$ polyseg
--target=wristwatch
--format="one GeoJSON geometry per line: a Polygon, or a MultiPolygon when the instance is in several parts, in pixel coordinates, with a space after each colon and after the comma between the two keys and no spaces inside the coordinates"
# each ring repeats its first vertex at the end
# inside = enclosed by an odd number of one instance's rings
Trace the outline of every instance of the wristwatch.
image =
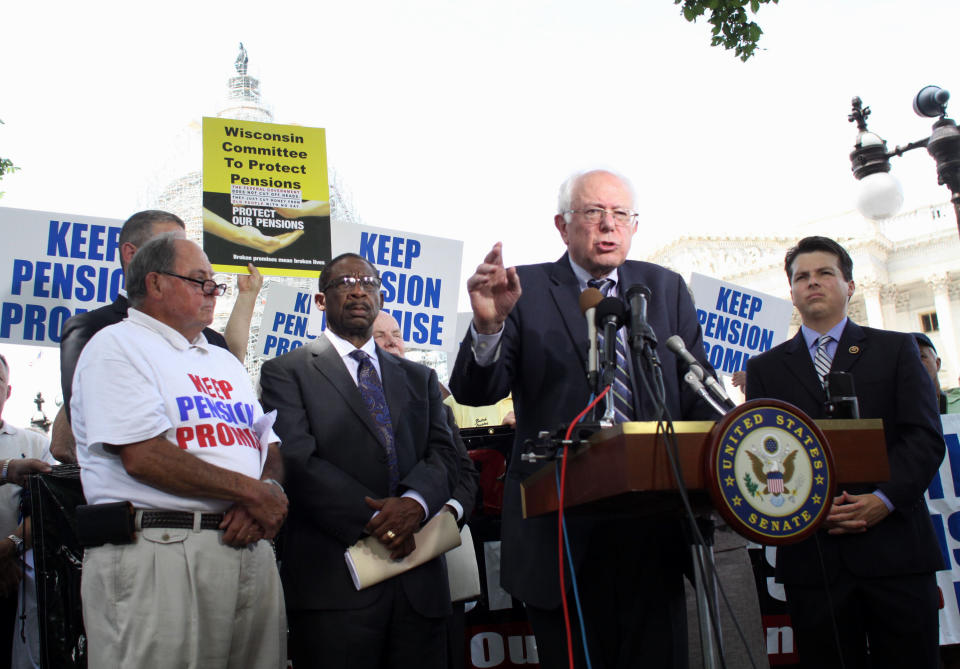
{"type": "Polygon", "coordinates": [[[23,539],[15,534],[11,534],[6,538],[13,542],[15,549],[16,553],[19,554],[21,553],[23,545],[23,539]]]}

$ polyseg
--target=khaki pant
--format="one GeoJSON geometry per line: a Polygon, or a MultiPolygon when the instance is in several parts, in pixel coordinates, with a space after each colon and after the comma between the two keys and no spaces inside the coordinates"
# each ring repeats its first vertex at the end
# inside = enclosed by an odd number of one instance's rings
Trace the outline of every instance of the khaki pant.
{"type": "Polygon", "coordinates": [[[286,623],[282,589],[272,549],[267,541],[260,541],[252,548],[237,549],[220,543],[221,531],[207,530],[149,528],[138,533],[134,544],[119,546],[109,544],[85,550],[81,588],[90,669],[123,667],[194,669],[286,667],[286,623]]]}

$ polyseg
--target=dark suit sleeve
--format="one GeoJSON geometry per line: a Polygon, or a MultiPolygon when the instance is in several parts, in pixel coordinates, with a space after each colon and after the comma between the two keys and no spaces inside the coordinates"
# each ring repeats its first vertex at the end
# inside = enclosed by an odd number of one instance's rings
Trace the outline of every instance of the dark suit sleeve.
{"type": "Polygon", "coordinates": [[[747,361],[746,372],[746,381],[744,394],[747,401],[768,396],[763,376],[759,368],[759,363],[756,358],[752,358],[747,361]]]}
{"type": "Polygon", "coordinates": [[[444,405],[448,426],[450,430],[458,453],[460,457],[460,469],[459,478],[453,496],[463,509],[462,523],[468,523],[475,505],[478,486],[478,473],[468,453],[460,433],[451,407],[444,405]]]}
{"type": "MultiPolygon", "coordinates": [[[[920,360],[918,348],[913,338],[907,335],[898,338],[900,346],[894,352],[895,380],[888,392],[896,392],[894,416],[883,416],[887,438],[887,449],[890,466],[890,480],[877,486],[890,500],[896,509],[906,509],[920,500],[942,461],[945,449],[940,419],[934,402],[924,400],[934,395],[932,383],[920,360]]],[[[857,387],[858,396],[869,389],[857,387]]]]}
{"type": "Polygon", "coordinates": [[[274,429],[282,439],[281,450],[284,460],[286,481],[291,507],[296,507],[299,516],[311,519],[325,533],[335,537],[345,546],[351,545],[363,536],[365,527],[373,512],[363,499],[367,496],[378,498],[377,494],[333,464],[320,456],[304,402],[306,397],[312,397],[315,390],[304,386],[294,369],[286,369],[297,364],[295,360],[280,358],[266,362],[261,369],[261,398],[265,411],[276,409],[278,413],[274,429]]]}
{"type": "Polygon", "coordinates": [[[450,389],[458,403],[471,406],[486,406],[494,404],[505,397],[510,393],[511,372],[515,355],[515,344],[517,340],[517,326],[515,322],[515,315],[518,310],[514,309],[504,324],[496,355],[490,364],[482,366],[477,363],[473,348],[472,329],[468,331],[459,349],[453,372],[450,379],[450,389]]]}
{"type": "Polygon", "coordinates": [[[68,421],[70,417],[70,402],[72,394],[72,383],[76,367],[80,354],[90,339],[100,328],[91,323],[86,314],[79,314],[68,319],[64,325],[61,335],[60,349],[61,389],[63,400],[63,405],[67,413],[68,421]]]}
{"type": "MultiPolygon", "coordinates": [[[[414,466],[400,480],[400,494],[407,489],[415,491],[423,497],[429,509],[429,517],[440,511],[453,494],[460,473],[460,461],[451,432],[447,424],[446,411],[447,407],[443,403],[438,380],[436,374],[433,370],[417,364],[420,369],[427,372],[427,396],[429,400],[428,433],[424,435],[411,434],[410,438],[415,448],[422,454],[414,466]],[[415,441],[426,438],[425,448],[421,449],[415,441]]],[[[398,449],[405,437],[398,429],[397,433],[398,449]]]]}

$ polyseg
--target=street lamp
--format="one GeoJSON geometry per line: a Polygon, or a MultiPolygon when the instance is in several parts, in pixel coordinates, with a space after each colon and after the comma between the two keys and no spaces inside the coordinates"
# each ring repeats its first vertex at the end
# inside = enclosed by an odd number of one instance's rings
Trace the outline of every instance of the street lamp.
{"type": "Polygon", "coordinates": [[[870,107],[863,107],[859,96],[852,99],[852,111],[847,120],[857,123],[858,133],[854,149],[850,154],[852,169],[855,178],[862,183],[857,206],[866,217],[873,219],[887,218],[894,215],[903,202],[903,192],[899,183],[890,173],[890,158],[920,147],[925,147],[937,163],[938,183],[948,186],[952,194],[951,198],[960,231],[960,131],[954,121],[945,115],[949,92],[936,86],[925,86],[916,96],[913,102],[914,111],[920,116],[932,118],[936,117],[931,135],[888,152],[886,142],[877,135],[867,129],[867,118],[871,112],[870,107]]]}

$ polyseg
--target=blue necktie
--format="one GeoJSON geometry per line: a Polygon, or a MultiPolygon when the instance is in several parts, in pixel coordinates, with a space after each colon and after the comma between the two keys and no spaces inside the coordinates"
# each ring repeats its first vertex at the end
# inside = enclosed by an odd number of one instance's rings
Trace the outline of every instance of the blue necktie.
{"type": "Polygon", "coordinates": [[[389,409],[385,397],[381,381],[367,353],[358,349],[348,354],[359,363],[358,374],[358,386],[363,400],[372,416],[385,445],[389,477],[389,490],[391,496],[396,494],[399,482],[399,475],[395,441],[389,409]]]}
{"type": "MultiPolygon", "coordinates": [[[[616,345],[616,369],[612,391],[614,395],[614,415],[617,423],[633,421],[633,402],[629,371],[629,364],[625,346],[618,330],[616,345]]],[[[602,295],[607,296],[613,285],[613,280],[608,279],[592,279],[588,281],[588,285],[601,291],[602,295]]],[[[602,349],[604,342],[603,330],[598,330],[598,347],[602,349]]]]}

